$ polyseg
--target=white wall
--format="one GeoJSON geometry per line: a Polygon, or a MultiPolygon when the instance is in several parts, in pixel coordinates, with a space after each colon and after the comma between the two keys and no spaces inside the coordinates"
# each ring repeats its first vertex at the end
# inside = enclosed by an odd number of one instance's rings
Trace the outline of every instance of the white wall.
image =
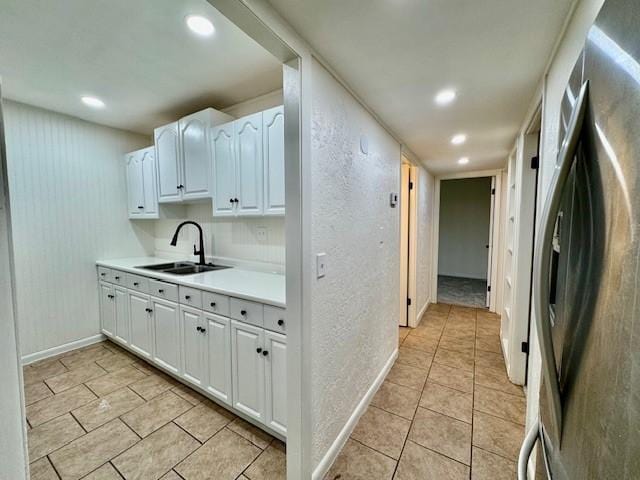
{"type": "Polygon", "coordinates": [[[155,251],[158,256],[178,258],[192,257],[194,244],[198,244],[198,233],[196,227],[188,226],[182,228],[177,246],[173,247],[169,245],[178,224],[186,219],[198,222],[203,227],[206,256],[237,263],[244,262],[250,263],[252,267],[279,272],[284,272],[285,254],[284,217],[213,218],[211,202],[187,205],[185,217],[178,219],[164,219],[155,221],[155,251]],[[264,239],[258,235],[259,229],[264,229],[267,235],[264,239]]]}
{"type": "Polygon", "coordinates": [[[95,265],[96,259],[143,255],[153,250],[152,225],[128,221],[123,153],[147,145],[150,141],[146,137],[97,125],[71,117],[13,102],[6,102],[5,114],[9,186],[12,209],[12,232],[15,255],[17,307],[22,355],[28,355],[99,334],[98,301],[95,265]]]}
{"type": "Polygon", "coordinates": [[[15,324],[13,303],[14,299],[11,276],[12,272],[10,254],[11,250],[9,224],[9,198],[6,193],[7,187],[6,166],[3,144],[2,108],[0,106],[0,332],[0,384],[0,424],[2,428],[0,435],[0,479],[26,480],[28,476],[26,467],[27,463],[26,435],[24,418],[21,367],[18,361],[19,349],[15,324]]]}
{"type": "Polygon", "coordinates": [[[490,177],[448,180],[442,180],[440,188],[440,197],[438,269],[438,275],[480,279],[487,279],[487,259],[488,251],[486,247],[489,241],[491,196],[491,181],[490,177]]]}
{"type": "MultiPolygon", "coordinates": [[[[538,192],[538,202],[537,211],[542,212],[558,151],[560,109],[562,97],[571,72],[584,44],[588,30],[593,23],[602,5],[605,0],[583,0],[579,1],[546,74],[543,84],[543,102],[540,173],[538,192]]],[[[531,354],[529,358],[527,396],[527,429],[537,419],[541,368],[541,361],[536,329],[531,328],[531,354]]],[[[531,109],[535,108],[539,101],[539,95],[533,99],[531,109]]],[[[538,215],[536,228],[539,232],[540,215],[538,215]]]]}
{"type": "MultiPolygon", "coordinates": [[[[312,251],[327,253],[327,277],[312,281],[311,302],[311,352],[305,352],[311,358],[312,452],[314,465],[318,465],[343,429],[361,401],[397,350],[398,301],[400,210],[389,206],[389,192],[400,192],[400,146],[356,100],[315,60],[312,67],[311,237],[312,251]],[[359,149],[361,134],[368,138],[369,154],[362,154],[359,149]]],[[[316,258],[307,258],[314,268],[316,258]]]]}
{"type": "Polygon", "coordinates": [[[432,174],[422,167],[418,167],[417,192],[417,249],[415,261],[416,263],[416,302],[418,315],[425,310],[431,300],[431,294],[433,242],[433,212],[435,181],[432,174]]]}

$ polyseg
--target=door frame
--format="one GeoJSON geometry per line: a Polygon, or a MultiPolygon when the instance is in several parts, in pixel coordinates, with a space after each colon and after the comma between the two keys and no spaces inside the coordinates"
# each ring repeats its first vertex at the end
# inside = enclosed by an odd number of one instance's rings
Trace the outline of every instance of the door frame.
{"type": "MultiPolygon", "coordinates": [[[[435,178],[434,199],[433,203],[432,254],[432,269],[431,298],[437,302],[438,276],[439,234],[440,206],[440,197],[441,183],[443,180],[476,178],[483,177],[495,177],[494,217],[501,211],[502,191],[502,180],[503,170],[499,169],[492,169],[490,170],[483,170],[440,175],[435,178]]],[[[489,296],[489,311],[496,312],[499,306],[497,303],[499,255],[496,254],[500,249],[502,222],[495,218],[490,232],[494,243],[491,249],[492,253],[490,261],[491,265],[489,284],[492,287],[489,296]]]]}
{"type": "Polygon", "coordinates": [[[401,210],[400,243],[400,317],[399,325],[414,328],[418,325],[417,295],[417,213],[418,167],[409,160],[406,156],[402,155],[401,169],[407,168],[407,185],[404,184],[404,174],[401,170],[400,205],[401,210]],[[403,231],[403,218],[406,213],[407,219],[407,232],[403,231]]]}

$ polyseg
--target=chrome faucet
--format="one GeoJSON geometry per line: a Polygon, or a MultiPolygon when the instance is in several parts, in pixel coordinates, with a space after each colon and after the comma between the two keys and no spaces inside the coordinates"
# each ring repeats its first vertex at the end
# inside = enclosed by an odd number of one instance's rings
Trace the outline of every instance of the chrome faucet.
{"type": "Polygon", "coordinates": [[[204,244],[203,234],[203,230],[201,226],[197,223],[193,221],[185,221],[178,226],[170,243],[171,246],[176,246],[178,238],[178,235],[182,227],[188,224],[194,225],[199,231],[199,241],[200,245],[199,250],[196,250],[196,246],[194,244],[193,251],[193,255],[199,255],[199,260],[198,264],[205,265],[204,244]]]}

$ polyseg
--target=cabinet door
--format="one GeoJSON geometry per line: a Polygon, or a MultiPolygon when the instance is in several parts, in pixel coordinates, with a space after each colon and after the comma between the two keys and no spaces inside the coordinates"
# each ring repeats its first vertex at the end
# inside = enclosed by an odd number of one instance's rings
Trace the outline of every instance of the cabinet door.
{"type": "Polygon", "coordinates": [[[128,206],[129,218],[141,218],[144,213],[144,205],[143,176],[142,165],[140,161],[140,156],[138,152],[134,152],[126,155],[126,165],[127,187],[128,206]]]}
{"type": "Polygon", "coordinates": [[[178,304],[164,300],[152,299],[154,339],[153,358],[156,362],[174,373],[178,373],[180,364],[179,319],[179,309],[178,304]]]}
{"type": "Polygon", "coordinates": [[[232,361],[233,406],[244,413],[259,421],[264,421],[264,361],[262,351],[264,338],[263,329],[232,320],[231,333],[232,361]]]}
{"type": "Polygon", "coordinates": [[[188,116],[179,120],[180,147],[183,165],[183,184],[182,195],[184,199],[195,199],[210,197],[209,183],[211,174],[209,147],[207,139],[207,132],[209,125],[209,115],[206,110],[188,116]]]}
{"type": "Polygon", "coordinates": [[[236,165],[234,153],[234,123],[232,122],[218,127],[214,127],[211,131],[211,148],[213,160],[213,212],[214,216],[222,216],[234,214],[235,206],[234,200],[236,196],[236,165]]]}
{"type": "Polygon", "coordinates": [[[130,330],[131,334],[130,343],[131,348],[141,355],[147,358],[151,358],[152,354],[152,311],[150,304],[149,296],[128,289],[129,302],[130,324],[130,330]]]}
{"type": "Polygon", "coordinates": [[[216,315],[207,314],[205,317],[206,322],[205,333],[207,340],[207,369],[206,390],[217,398],[229,405],[232,405],[231,376],[231,344],[230,319],[216,315]]]}
{"type": "Polygon", "coordinates": [[[100,298],[99,296],[100,304],[100,310],[101,330],[106,336],[113,337],[115,334],[115,310],[114,291],[112,285],[101,281],[99,284],[100,298]]]}
{"type": "Polygon", "coordinates": [[[271,332],[265,332],[265,343],[264,350],[267,354],[265,357],[265,386],[266,390],[265,419],[266,425],[286,436],[287,414],[287,377],[286,340],[286,336],[271,332]]]}
{"type": "Polygon", "coordinates": [[[157,198],[156,175],[154,152],[153,146],[142,151],[140,155],[140,160],[142,175],[143,201],[145,218],[158,218],[158,203],[157,198]]]}
{"type": "Polygon", "coordinates": [[[128,344],[130,337],[129,310],[129,304],[128,293],[125,288],[117,287],[114,288],[115,302],[115,339],[124,344],[128,344]]]}
{"type": "Polygon", "coordinates": [[[203,313],[199,310],[187,307],[180,307],[180,331],[182,359],[181,369],[183,378],[199,386],[203,385],[205,367],[204,362],[204,336],[200,329],[203,327],[203,313]]]}
{"type": "Polygon", "coordinates": [[[157,174],[158,198],[159,202],[164,202],[179,201],[181,198],[180,187],[181,178],[178,135],[178,122],[174,122],[165,126],[157,128],[154,132],[155,144],[155,156],[157,164],[157,174]]]}
{"type": "Polygon", "coordinates": [[[285,211],[285,183],[284,160],[284,112],[283,105],[263,112],[263,143],[264,165],[264,213],[272,215],[282,215],[285,211]]]}
{"type": "Polygon", "coordinates": [[[241,215],[261,215],[263,211],[263,184],[264,180],[263,163],[262,112],[239,119],[235,123],[236,175],[236,189],[237,193],[236,214],[241,215]]]}

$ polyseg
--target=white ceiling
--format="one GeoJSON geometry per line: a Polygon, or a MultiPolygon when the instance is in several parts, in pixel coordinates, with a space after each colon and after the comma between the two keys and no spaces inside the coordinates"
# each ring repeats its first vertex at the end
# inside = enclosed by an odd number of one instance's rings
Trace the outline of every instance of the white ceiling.
{"type": "Polygon", "coordinates": [[[68,114],[106,125],[149,134],[153,128],[205,107],[222,108],[282,88],[282,65],[204,0],[0,0],[0,74],[3,79],[3,95],[7,98],[68,114]],[[205,14],[214,24],[216,31],[212,37],[198,37],[186,28],[184,17],[188,14],[205,14]],[[81,103],[80,95],[96,95],[107,103],[104,110],[92,110],[81,103]]]}
{"type": "Polygon", "coordinates": [[[498,167],[504,164],[569,10],[571,0],[271,0],[271,4],[320,54],[402,140],[435,174],[498,167]],[[448,108],[436,107],[432,98],[443,87],[454,87],[458,92],[458,100],[448,108]],[[459,132],[469,135],[466,144],[456,147],[449,144],[450,137],[459,132]],[[463,167],[456,163],[461,156],[470,156],[470,163],[463,167]]]}

